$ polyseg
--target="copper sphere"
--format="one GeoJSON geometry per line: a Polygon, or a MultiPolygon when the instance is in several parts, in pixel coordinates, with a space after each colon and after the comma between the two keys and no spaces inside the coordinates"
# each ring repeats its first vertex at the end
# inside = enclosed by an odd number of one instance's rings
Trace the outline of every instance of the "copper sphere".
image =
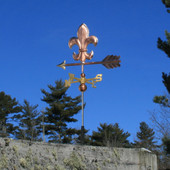
{"type": "Polygon", "coordinates": [[[80,83],[79,90],[82,92],[86,91],[87,87],[85,84],[86,83],[82,83],[81,85],[80,83]]]}

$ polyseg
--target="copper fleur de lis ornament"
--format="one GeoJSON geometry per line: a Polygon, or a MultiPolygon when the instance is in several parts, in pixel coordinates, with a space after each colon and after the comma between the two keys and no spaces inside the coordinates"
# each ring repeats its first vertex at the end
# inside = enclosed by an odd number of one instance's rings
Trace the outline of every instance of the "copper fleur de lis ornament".
{"type": "Polygon", "coordinates": [[[74,51],[73,56],[74,60],[79,60],[83,63],[85,63],[85,60],[88,59],[88,60],[92,59],[94,53],[93,52],[92,50],[90,53],[87,53],[87,48],[88,44],[94,44],[96,46],[98,42],[98,38],[94,36],[89,36],[89,30],[87,26],[85,25],[87,24],[81,24],[79,28],[77,33],[77,37],[73,37],[70,39],[68,44],[71,49],[73,45],[78,45],[79,49],[79,53],[77,55],[74,51]]]}

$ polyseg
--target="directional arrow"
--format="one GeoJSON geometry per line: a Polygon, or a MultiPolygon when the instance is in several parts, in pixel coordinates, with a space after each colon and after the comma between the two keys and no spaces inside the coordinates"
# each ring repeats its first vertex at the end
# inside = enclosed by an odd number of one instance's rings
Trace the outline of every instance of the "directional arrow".
{"type": "Polygon", "coordinates": [[[86,65],[101,64],[103,65],[108,69],[119,67],[120,67],[120,62],[122,62],[118,59],[120,59],[120,56],[109,55],[107,56],[101,61],[94,62],[80,63],[72,63],[66,64],[66,61],[65,61],[58,65],[57,66],[62,68],[65,69],[66,69],[66,66],[71,66],[86,65]]]}

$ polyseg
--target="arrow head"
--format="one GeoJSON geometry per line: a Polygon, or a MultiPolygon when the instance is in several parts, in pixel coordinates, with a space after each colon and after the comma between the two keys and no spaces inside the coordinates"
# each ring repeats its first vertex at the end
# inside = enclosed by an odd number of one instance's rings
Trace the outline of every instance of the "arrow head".
{"type": "Polygon", "coordinates": [[[64,60],[65,61],[60,64],[56,66],[63,68],[65,71],[66,67],[65,68],[66,61],[64,60]]]}

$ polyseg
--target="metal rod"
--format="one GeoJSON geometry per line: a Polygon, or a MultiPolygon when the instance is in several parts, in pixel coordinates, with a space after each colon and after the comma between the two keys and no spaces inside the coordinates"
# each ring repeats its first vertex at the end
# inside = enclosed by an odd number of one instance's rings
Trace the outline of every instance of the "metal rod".
{"type": "Polygon", "coordinates": [[[82,126],[84,126],[84,92],[82,92],[82,126]]]}
{"type": "Polygon", "coordinates": [[[81,133],[81,143],[83,146],[84,142],[84,92],[82,92],[82,120],[81,133]]]}
{"type": "Polygon", "coordinates": [[[84,65],[88,65],[101,64],[113,63],[117,63],[121,61],[120,60],[116,60],[114,61],[102,61],[92,62],[88,62],[81,64],[83,63],[74,63],[64,64],[64,66],[73,66],[84,65]]]}
{"type": "Polygon", "coordinates": [[[42,112],[43,115],[42,116],[43,128],[43,142],[45,142],[45,130],[44,117],[44,109],[42,112]]]}
{"type": "Polygon", "coordinates": [[[82,71],[83,74],[84,72],[84,64],[86,63],[82,63],[81,65],[82,71]]]}
{"type": "Polygon", "coordinates": [[[84,126],[81,126],[81,144],[84,145],[84,126]]]}
{"type": "MultiPolygon", "coordinates": [[[[81,133],[81,143],[83,146],[84,142],[84,92],[82,92],[82,120],[81,133]]],[[[84,64],[86,63],[82,63],[81,66],[81,70],[83,74],[84,72],[84,64]]]]}

